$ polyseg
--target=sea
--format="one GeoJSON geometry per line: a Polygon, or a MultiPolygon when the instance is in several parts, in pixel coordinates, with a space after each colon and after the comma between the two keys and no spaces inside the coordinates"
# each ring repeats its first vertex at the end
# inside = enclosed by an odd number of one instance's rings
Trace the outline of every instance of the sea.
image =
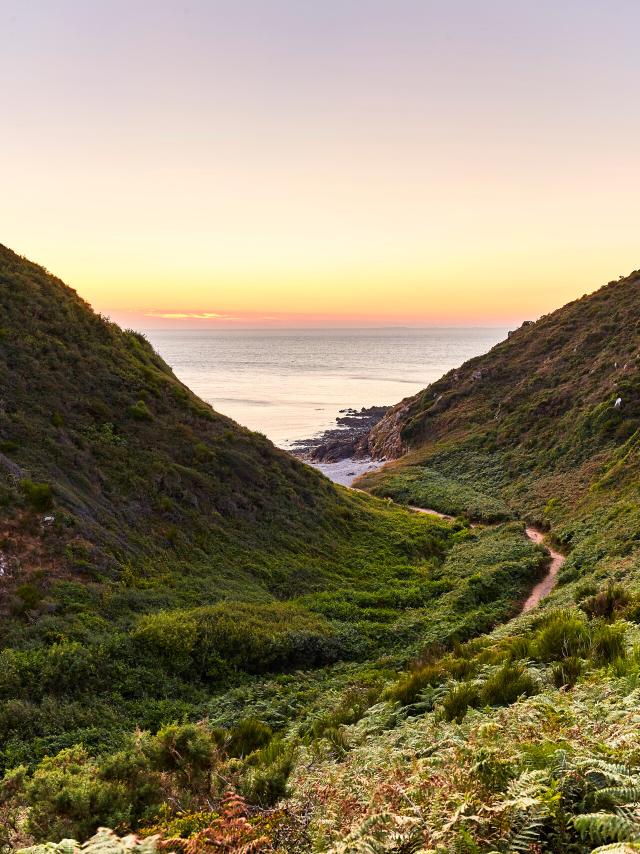
{"type": "Polygon", "coordinates": [[[251,429],[263,433],[277,445],[287,450],[297,440],[313,437],[334,426],[340,410],[378,405],[392,405],[422,389],[448,371],[474,356],[485,352],[507,335],[507,328],[435,328],[239,330],[145,330],[146,335],[181,381],[220,412],[251,429]]]}

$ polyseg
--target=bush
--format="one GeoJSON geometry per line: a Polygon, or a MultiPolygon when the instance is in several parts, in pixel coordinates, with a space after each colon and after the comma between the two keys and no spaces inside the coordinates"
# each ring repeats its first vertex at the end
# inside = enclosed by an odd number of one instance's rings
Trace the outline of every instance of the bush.
{"type": "Polygon", "coordinates": [[[408,706],[415,702],[424,688],[437,686],[442,680],[442,669],[437,665],[427,665],[402,677],[398,682],[384,690],[383,698],[392,701],[399,702],[404,706],[408,706]]]}
{"type": "Polygon", "coordinates": [[[150,420],[153,418],[152,414],[147,405],[143,400],[138,400],[136,403],[131,405],[128,410],[130,416],[136,420],[150,420]]]}
{"type": "Polygon", "coordinates": [[[538,634],[533,647],[536,656],[539,660],[547,662],[561,660],[565,658],[584,655],[588,651],[590,643],[589,632],[586,622],[576,614],[560,612],[552,615],[538,634]]]}
{"type": "Polygon", "coordinates": [[[531,643],[530,639],[523,635],[519,635],[509,639],[501,645],[500,654],[510,661],[517,661],[530,658],[531,654],[531,643]]]}
{"type": "Polygon", "coordinates": [[[600,591],[583,601],[579,606],[590,618],[599,617],[611,618],[616,613],[625,608],[631,600],[629,593],[620,585],[610,584],[605,590],[600,591]]]}
{"type": "Polygon", "coordinates": [[[293,766],[295,751],[294,747],[280,739],[274,739],[269,745],[256,754],[243,779],[241,786],[242,794],[251,802],[263,807],[269,807],[287,795],[287,782],[293,766]]]}
{"type": "Polygon", "coordinates": [[[477,664],[475,661],[464,658],[458,658],[454,657],[444,662],[444,666],[447,672],[453,679],[460,680],[468,677],[474,674],[477,669],[477,664]]]}
{"type": "Polygon", "coordinates": [[[171,771],[177,773],[184,785],[193,790],[201,788],[207,781],[212,767],[215,745],[211,734],[201,726],[194,724],[181,725],[173,724],[162,728],[152,740],[149,749],[152,764],[158,771],[171,771]]]}
{"type": "Polygon", "coordinates": [[[603,623],[594,630],[592,638],[591,656],[596,663],[602,665],[612,663],[617,659],[624,658],[626,653],[625,642],[626,628],[620,624],[608,625],[603,623]]]}
{"type": "Polygon", "coordinates": [[[63,750],[54,757],[46,757],[25,786],[26,801],[30,808],[27,824],[29,832],[39,841],[69,837],[86,838],[100,826],[128,826],[130,817],[130,806],[125,787],[120,783],[100,779],[97,767],[81,745],[63,750]]]}
{"type": "Polygon", "coordinates": [[[474,682],[462,682],[454,685],[448,692],[442,701],[440,707],[441,713],[445,720],[461,722],[470,707],[477,707],[479,703],[480,699],[478,688],[474,682]]]}
{"type": "Polygon", "coordinates": [[[573,687],[577,681],[582,672],[582,661],[576,657],[568,657],[553,665],[552,670],[552,678],[555,686],[559,688],[564,687],[573,687]]]}
{"type": "Polygon", "coordinates": [[[20,483],[20,488],[28,503],[31,506],[36,510],[43,511],[50,509],[53,503],[53,497],[51,487],[48,483],[40,483],[32,481],[29,479],[23,479],[20,483]]]}
{"type": "Polygon", "coordinates": [[[240,758],[248,755],[268,744],[274,733],[267,724],[255,719],[245,719],[232,729],[226,747],[227,752],[230,756],[240,758]]]}
{"type": "Polygon", "coordinates": [[[42,600],[43,596],[40,590],[34,585],[30,583],[25,583],[18,586],[15,591],[16,595],[20,599],[23,604],[21,610],[28,609],[34,609],[42,600]]]}
{"type": "Polygon", "coordinates": [[[539,691],[539,686],[536,680],[526,669],[524,665],[507,663],[491,675],[483,685],[480,695],[481,705],[500,706],[510,705],[522,696],[531,696],[539,691]]]}

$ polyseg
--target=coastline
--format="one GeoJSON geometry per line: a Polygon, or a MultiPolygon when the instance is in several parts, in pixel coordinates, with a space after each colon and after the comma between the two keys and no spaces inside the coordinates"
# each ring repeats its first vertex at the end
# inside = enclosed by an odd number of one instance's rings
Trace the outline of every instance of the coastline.
{"type": "Polygon", "coordinates": [[[350,487],[357,478],[364,473],[377,469],[384,465],[386,461],[382,460],[373,460],[370,458],[354,459],[349,457],[338,461],[332,462],[318,462],[305,458],[305,462],[318,470],[335,483],[345,486],[350,487]]]}
{"type": "Polygon", "coordinates": [[[368,453],[367,438],[372,427],[380,421],[388,411],[388,406],[375,406],[358,410],[351,408],[340,410],[335,418],[336,426],[322,432],[312,438],[295,440],[287,450],[295,456],[318,470],[335,483],[350,487],[357,478],[364,473],[381,467],[387,460],[373,460],[368,453]]]}
{"type": "Polygon", "coordinates": [[[368,408],[363,407],[359,410],[348,408],[340,410],[335,419],[335,426],[328,429],[310,438],[296,440],[289,445],[288,450],[299,458],[311,463],[337,463],[348,458],[361,459],[368,458],[368,437],[371,430],[390,411],[388,406],[373,406],[368,408]]]}

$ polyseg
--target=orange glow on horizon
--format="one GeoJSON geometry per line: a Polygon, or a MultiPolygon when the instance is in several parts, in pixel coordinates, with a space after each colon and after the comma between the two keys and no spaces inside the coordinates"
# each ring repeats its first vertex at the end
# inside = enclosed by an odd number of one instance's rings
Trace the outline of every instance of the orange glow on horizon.
{"type": "Polygon", "coordinates": [[[300,2],[223,4],[196,1],[185,11],[169,3],[113,3],[18,4],[6,21],[7,39],[0,60],[5,98],[0,241],[60,276],[99,311],[137,326],[164,325],[508,325],[537,317],[640,266],[637,202],[640,188],[640,114],[635,108],[640,77],[636,35],[640,21],[640,6],[613,10],[600,3],[535,4],[466,0],[453,4],[300,2]]]}

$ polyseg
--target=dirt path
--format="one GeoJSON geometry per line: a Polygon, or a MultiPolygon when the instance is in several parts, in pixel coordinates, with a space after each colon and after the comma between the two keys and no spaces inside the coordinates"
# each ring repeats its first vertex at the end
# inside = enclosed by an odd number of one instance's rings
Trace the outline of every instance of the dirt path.
{"type": "MultiPolygon", "coordinates": [[[[544,532],[532,526],[525,526],[526,536],[533,542],[545,546],[551,557],[551,561],[545,577],[533,587],[521,610],[521,614],[527,613],[538,605],[540,601],[550,593],[555,585],[558,572],[567,558],[558,552],[548,547],[544,542],[544,532]]],[[[409,506],[410,510],[448,520],[452,520],[455,518],[432,509],[409,506]]]]}
{"type": "MultiPolygon", "coordinates": [[[[565,556],[544,544],[544,531],[527,524],[525,531],[528,538],[533,542],[546,548],[552,558],[545,577],[534,586],[529,596],[521,609],[520,614],[525,614],[537,606],[541,600],[549,594],[555,585],[558,572],[566,560],[565,556]]],[[[416,512],[437,517],[449,521],[454,521],[455,517],[440,512],[430,508],[425,508],[409,505],[399,505],[416,512]]],[[[365,490],[356,489],[355,490],[366,494],[365,490]]],[[[477,526],[471,523],[471,527],[477,526]]]]}
{"type": "Polygon", "coordinates": [[[416,512],[435,516],[442,519],[453,521],[455,517],[440,512],[432,509],[421,508],[416,506],[406,505],[408,509],[412,510],[416,512]]]}
{"type": "Polygon", "coordinates": [[[526,601],[522,607],[521,614],[527,613],[538,605],[542,598],[546,597],[551,591],[555,584],[557,575],[559,570],[565,562],[565,556],[547,546],[544,542],[544,532],[531,526],[526,526],[526,534],[534,543],[542,545],[546,548],[552,558],[547,573],[543,579],[535,585],[526,601]]]}

